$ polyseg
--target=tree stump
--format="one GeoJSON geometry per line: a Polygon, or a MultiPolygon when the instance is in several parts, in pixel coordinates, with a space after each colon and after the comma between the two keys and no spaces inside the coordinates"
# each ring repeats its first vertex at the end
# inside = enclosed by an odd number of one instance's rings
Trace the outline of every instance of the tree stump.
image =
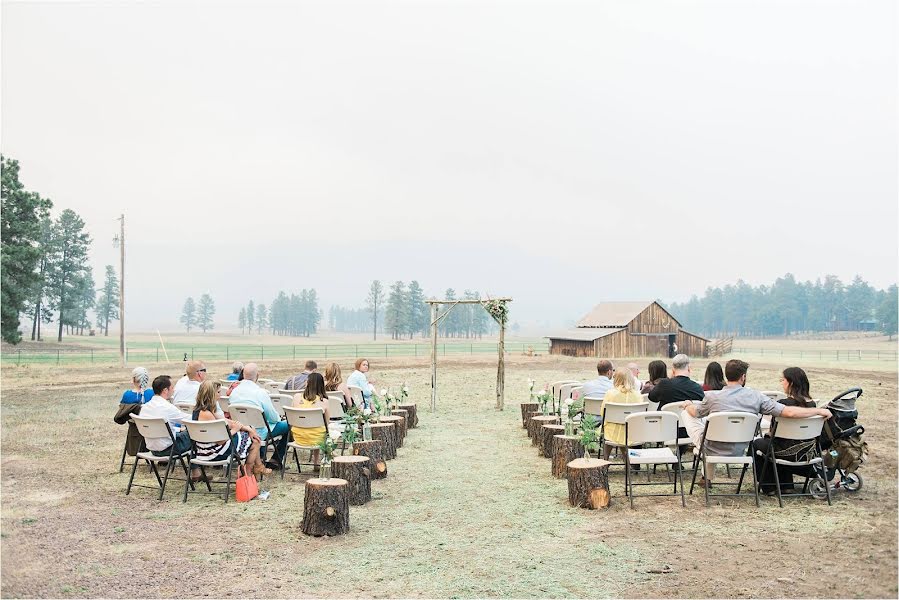
{"type": "Polygon", "coordinates": [[[522,423],[522,427],[525,428],[527,427],[527,418],[530,413],[537,412],[539,408],[539,403],[529,402],[527,403],[523,403],[520,405],[521,411],[522,423]]]}
{"type": "Polygon", "coordinates": [[[568,474],[568,463],[576,459],[584,457],[584,449],[579,436],[554,435],[552,443],[552,475],[557,478],[566,478],[568,474]]]}
{"type": "Polygon", "coordinates": [[[542,413],[539,411],[532,411],[527,414],[525,423],[525,427],[527,431],[528,435],[533,441],[534,435],[533,429],[534,425],[533,419],[538,416],[542,416],[542,413]]]}
{"type": "Polygon", "coordinates": [[[552,444],[554,436],[557,435],[564,434],[565,426],[560,424],[544,424],[541,429],[541,434],[540,443],[538,447],[540,456],[547,458],[552,458],[553,456],[552,444]]]}
{"type": "Polygon", "coordinates": [[[301,529],[304,534],[315,536],[332,536],[344,534],[349,532],[349,498],[347,481],[339,478],[331,478],[327,480],[315,478],[308,480],[305,485],[304,511],[301,529]]]}
{"type": "Polygon", "coordinates": [[[418,426],[417,409],[417,405],[414,403],[409,403],[407,404],[398,404],[399,408],[408,412],[408,428],[415,428],[418,426]]]}
{"type": "Polygon", "coordinates": [[[569,502],[571,506],[591,509],[604,508],[608,507],[610,503],[610,495],[608,479],[608,466],[611,462],[599,459],[578,458],[568,463],[568,476],[569,502]]]}
{"type": "Polygon", "coordinates": [[[382,416],[379,420],[383,423],[390,423],[394,425],[395,441],[397,449],[403,447],[404,432],[403,421],[404,421],[403,417],[397,416],[382,416]]]}
{"type": "Polygon", "coordinates": [[[396,409],[390,412],[395,416],[400,416],[404,418],[403,425],[403,431],[402,434],[404,439],[407,434],[410,428],[411,430],[410,424],[409,411],[402,409],[396,409]]]}
{"type": "Polygon", "coordinates": [[[363,505],[371,499],[371,477],[369,465],[371,461],[367,456],[342,456],[334,457],[332,461],[332,470],[335,477],[346,480],[348,485],[349,505],[363,505]]]}
{"type": "Polygon", "coordinates": [[[365,456],[370,459],[369,466],[371,479],[381,479],[387,477],[387,467],[384,442],[380,440],[372,440],[368,441],[357,441],[353,443],[353,456],[365,456]]]}
{"type": "Polygon", "coordinates": [[[542,426],[548,424],[553,424],[559,422],[559,417],[551,415],[540,415],[532,417],[532,444],[542,448],[542,426]]]}
{"type": "Polygon", "coordinates": [[[379,423],[371,423],[372,438],[383,442],[385,446],[385,452],[384,457],[388,460],[395,459],[397,455],[396,434],[396,426],[390,422],[379,423]]]}

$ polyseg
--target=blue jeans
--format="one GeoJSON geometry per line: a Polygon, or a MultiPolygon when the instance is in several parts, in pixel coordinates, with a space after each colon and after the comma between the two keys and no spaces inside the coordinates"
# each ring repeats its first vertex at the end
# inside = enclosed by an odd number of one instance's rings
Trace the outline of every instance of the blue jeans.
{"type": "MultiPolygon", "coordinates": [[[[273,437],[280,435],[282,436],[281,440],[276,445],[272,461],[280,463],[286,451],[289,435],[289,427],[286,421],[281,421],[271,428],[271,432],[273,437]]],[[[262,454],[262,460],[265,461],[268,448],[268,445],[266,445],[262,454]]]]}
{"type": "MultiPolygon", "coordinates": [[[[181,430],[175,437],[175,444],[174,442],[175,449],[174,456],[178,456],[190,449],[192,442],[186,430],[181,430]]],[[[162,451],[152,451],[153,454],[157,456],[169,456],[172,449],[171,445],[162,451]]]]}

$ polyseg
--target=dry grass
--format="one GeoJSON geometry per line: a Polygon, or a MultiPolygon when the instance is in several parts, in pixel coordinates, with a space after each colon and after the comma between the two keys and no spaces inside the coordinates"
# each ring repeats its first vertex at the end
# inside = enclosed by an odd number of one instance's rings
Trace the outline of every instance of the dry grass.
{"type": "MultiPolygon", "coordinates": [[[[116,471],[124,430],[110,421],[128,372],[122,369],[4,369],[2,415],[2,596],[112,597],[235,596],[292,597],[444,597],[729,596],[896,597],[896,417],[896,373],[809,371],[817,397],[825,398],[856,384],[866,389],[860,407],[872,454],[864,469],[865,489],[855,496],[837,495],[833,508],[811,499],[790,500],[783,510],[768,498],[758,510],[747,500],[726,500],[706,510],[699,497],[689,499],[686,511],[675,498],[641,499],[632,512],[622,497],[621,475],[613,475],[613,506],[605,512],[569,508],[566,483],[552,478],[548,459],[539,458],[521,427],[518,400],[526,397],[525,380],[529,375],[541,381],[590,376],[591,360],[511,357],[507,374],[507,410],[493,410],[495,368],[488,359],[442,361],[438,412],[426,411],[429,374],[426,363],[395,360],[376,367],[383,382],[409,381],[420,407],[420,428],[411,431],[397,459],[389,463],[389,478],[373,483],[373,502],[351,509],[351,534],[338,539],[308,538],[299,533],[305,475],[271,483],[272,497],[266,502],[224,504],[210,497],[192,497],[185,506],[179,499],[180,484],[159,504],[148,489],[123,496],[127,476],[116,471]],[[668,564],[669,574],[648,573],[668,564]]],[[[753,364],[752,384],[759,388],[776,387],[778,373],[774,368],[753,364]]],[[[264,373],[285,377],[293,367],[276,363],[263,365],[264,373]]]]}

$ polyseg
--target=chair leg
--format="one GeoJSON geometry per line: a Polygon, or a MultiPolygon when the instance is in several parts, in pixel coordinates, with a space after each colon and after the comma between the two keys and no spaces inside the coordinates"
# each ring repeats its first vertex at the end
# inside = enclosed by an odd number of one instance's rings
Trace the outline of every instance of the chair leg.
{"type": "Polygon", "coordinates": [[[742,485],[748,465],[749,464],[744,464],[741,470],[740,479],[739,477],[736,493],[739,494],[741,490],[742,485]]]}
{"type": "Polygon", "coordinates": [[[301,465],[298,458],[298,453],[296,448],[292,448],[293,452],[293,456],[295,460],[296,465],[298,474],[301,474],[301,465]]]}
{"type": "MultiPolygon", "coordinates": [[[[232,468],[234,462],[233,458],[228,464],[226,470],[226,485],[224,499],[224,504],[228,502],[230,495],[231,480],[232,468]]],[[[237,464],[240,464],[239,460],[237,464]]]]}
{"type": "Polygon", "coordinates": [[[185,485],[184,490],[182,501],[184,503],[188,502],[187,501],[189,489],[193,492],[192,487],[190,489],[187,485],[192,483],[189,476],[188,477],[188,481],[185,485]]]}
{"type": "Polygon", "coordinates": [[[783,508],[783,502],[780,483],[779,474],[776,462],[772,465],[774,471],[776,492],[780,509],[783,508]]]}
{"type": "Polygon", "coordinates": [[[693,458],[692,469],[692,478],[690,491],[690,495],[692,495],[694,490],[696,479],[697,472],[698,468],[698,456],[694,454],[693,458]]]}
{"type": "Polygon", "coordinates": [[[625,472],[626,484],[630,503],[630,507],[633,511],[634,507],[633,484],[633,477],[628,477],[630,470],[629,452],[625,452],[625,472]]]}
{"type": "Polygon", "coordinates": [[[126,490],[126,495],[129,495],[132,486],[136,471],[138,466],[139,460],[136,455],[132,468],[131,473],[128,484],[126,490]]]}
{"type": "Polygon", "coordinates": [[[678,480],[680,484],[680,492],[682,503],[682,507],[686,508],[685,507],[685,499],[683,477],[683,469],[681,468],[677,470],[675,483],[675,487],[677,487],[678,480]]]}
{"type": "Polygon", "coordinates": [[[121,457],[119,473],[123,473],[125,460],[127,453],[127,441],[126,439],[126,444],[124,448],[123,449],[122,457],[121,457]]]}
{"type": "Polygon", "coordinates": [[[704,488],[706,507],[708,507],[710,499],[709,496],[709,491],[710,481],[707,476],[709,471],[707,462],[704,457],[703,462],[703,476],[705,485],[703,486],[704,488]]]}
{"type": "Polygon", "coordinates": [[[174,457],[170,457],[167,463],[166,471],[163,479],[158,500],[161,501],[163,498],[165,489],[170,472],[171,472],[174,460],[174,457]]]}
{"type": "Polygon", "coordinates": [[[157,480],[159,486],[162,487],[162,478],[160,477],[156,463],[152,461],[147,461],[150,468],[157,480]]]}
{"type": "Polygon", "coordinates": [[[756,507],[760,507],[759,496],[758,481],[756,475],[755,464],[754,460],[749,466],[751,469],[753,480],[753,486],[755,498],[756,507]]]}

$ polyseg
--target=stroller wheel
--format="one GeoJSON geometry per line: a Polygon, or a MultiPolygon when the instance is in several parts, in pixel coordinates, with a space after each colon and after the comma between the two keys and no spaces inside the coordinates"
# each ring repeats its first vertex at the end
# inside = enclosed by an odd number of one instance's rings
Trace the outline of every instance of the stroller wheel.
{"type": "Polygon", "coordinates": [[[821,500],[825,500],[827,497],[827,488],[826,490],[827,483],[821,478],[817,478],[809,482],[809,492],[814,499],[821,500]]]}
{"type": "Polygon", "coordinates": [[[856,473],[850,473],[846,475],[843,481],[843,487],[848,491],[853,492],[857,492],[862,488],[863,484],[863,480],[861,476],[856,473]]]}

